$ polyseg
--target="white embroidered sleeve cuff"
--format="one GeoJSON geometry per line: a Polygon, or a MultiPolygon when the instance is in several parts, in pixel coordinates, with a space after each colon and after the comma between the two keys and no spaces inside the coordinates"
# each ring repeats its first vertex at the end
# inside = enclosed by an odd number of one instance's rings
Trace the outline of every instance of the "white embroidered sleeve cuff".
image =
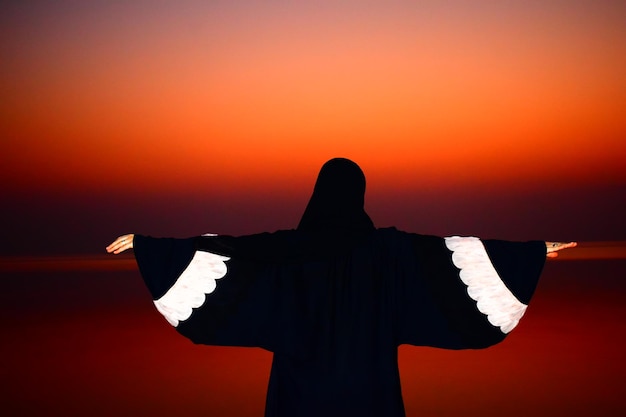
{"type": "Polygon", "coordinates": [[[178,326],[179,322],[187,319],[191,316],[193,309],[202,306],[206,299],[206,294],[212,293],[216,287],[216,280],[225,276],[227,272],[227,267],[225,263],[230,258],[207,252],[197,250],[189,265],[181,274],[178,279],[170,289],[160,299],[153,301],[157,309],[174,327],[178,326]]]}
{"type": "Polygon", "coordinates": [[[445,238],[446,246],[452,253],[452,259],[455,266],[460,270],[459,275],[461,280],[467,287],[467,292],[471,299],[475,301],[479,311],[487,316],[489,322],[500,329],[503,333],[507,334],[516,326],[528,307],[519,301],[504,283],[493,266],[481,240],[475,237],[463,237],[455,236],[445,238]]]}

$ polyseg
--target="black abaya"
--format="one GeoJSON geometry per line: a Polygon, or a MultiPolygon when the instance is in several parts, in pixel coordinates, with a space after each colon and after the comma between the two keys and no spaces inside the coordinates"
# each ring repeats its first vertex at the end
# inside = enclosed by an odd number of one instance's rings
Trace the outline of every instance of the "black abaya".
{"type": "Polygon", "coordinates": [[[521,243],[461,237],[444,238],[407,233],[392,228],[376,229],[363,209],[365,179],[357,165],[345,159],[334,159],[322,168],[311,200],[297,229],[238,237],[222,236],[204,236],[187,239],[159,239],[135,235],[134,245],[137,262],[157,308],[180,333],[196,343],[230,346],[256,346],[274,352],[267,397],[266,416],[371,416],[392,417],[404,415],[397,361],[397,347],[402,344],[458,349],[487,347],[503,340],[521,318],[532,295],[545,260],[546,245],[540,241],[521,243]]]}

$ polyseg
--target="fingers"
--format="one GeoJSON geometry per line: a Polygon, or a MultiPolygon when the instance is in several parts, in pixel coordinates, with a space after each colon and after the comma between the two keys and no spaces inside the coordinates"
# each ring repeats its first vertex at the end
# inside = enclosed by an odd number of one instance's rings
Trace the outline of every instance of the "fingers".
{"type": "Polygon", "coordinates": [[[554,258],[558,256],[558,251],[565,249],[572,248],[577,246],[577,242],[546,242],[547,255],[545,255],[549,258],[554,258]]]}
{"type": "Polygon", "coordinates": [[[115,254],[119,253],[119,250],[123,244],[121,236],[120,238],[119,236],[116,240],[106,247],[106,251],[109,253],[115,253],[115,254]]]}
{"type": "Polygon", "coordinates": [[[118,254],[126,250],[133,248],[133,244],[134,234],[129,234],[118,237],[116,240],[106,247],[106,251],[109,253],[118,254]]]}

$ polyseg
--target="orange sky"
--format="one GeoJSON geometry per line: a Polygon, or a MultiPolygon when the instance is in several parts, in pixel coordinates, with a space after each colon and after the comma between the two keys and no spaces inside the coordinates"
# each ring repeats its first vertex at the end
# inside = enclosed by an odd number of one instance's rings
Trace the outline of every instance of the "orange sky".
{"type": "Polygon", "coordinates": [[[213,7],[199,2],[171,5],[143,2],[114,6],[104,4],[50,6],[8,6],[3,21],[1,131],[5,153],[2,175],[17,187],[85,189],[163,190],[186,188],[218,190],[243,184],[262,187],[281,178],[273,187],[285,187],[285,172],[295,185],[308,184],[323,161],[337,155],[352,157],[381,182],[398,181],[416,187],[434,183],[447,187],[486,183],[537,184],[562,169],[576,182],[626,181],[622,162],[626,153],[626,26],[626,7],[615,2],[583,2],[573,6],[471,3],[441,4],[326,2],[308,6],[272,2],[270,6],[254,1],[213,7]]]}
{"type": "MultiPolygon", "coordinates": [[[[626,238],[622,215],[626,189],[626,36],[626,3],[609,1],[557,2],[413,2],[409,1],[233,2],[156,2],[144,0],[112,5],[106,1],[3,4],[0,16],[0,133],[3,159],[0,174],[7,202],[0,213],[1,228],[15,234],[90,230],[95,243],[127,228],[158,233],[212,231],[237,234],[295,226],[321,164],[333,156],[354,158],[369,179],[366,206],[377,225],[394,225],[434,233],[483,233],[516,238],[540,232],[583,240],[620,240],[626,238]],[[503,218],[489,229],[475,227],[477,212],[493,223],[494,215],[484,210],[530,213],[515,226],[528,233],[510,233],[503,218]],[[562,203],[578,211],[558,223],[538,222],[539,210],[521,206],[533,202],[543,210],[562,203]],[[463,220],[453,211],[460,203],[466,212],[463,220]],[[580,224],[587,228],[579,234],[573,231],[580,224]],[[457,222],[442,221],[453,213],[457,222]],[[192,218],[209,220],[184,223],[192,218]]],[[[0,245],[12,252],[15,244],[0,245]]]]}
{"type": "MultiPolygon", "coordinates": [[[[377,226],[393,225],[415,233],[466,234],[507,239],[583,240],[593,250],[593,241],[626,241],[626,24],[626,2],[613,0],[551,1],[279,1],[55,1],[3,2],[0,6],[0,177],[2,188],[0,256],[99,253],[119,234],[133,232],[164,236],[206,233],[241,234],[296,226],[322,162],[337,155],[352,158],[364,169],[368,182],[367,209],[377,226]]],[[[94,314],[97,329],[83,337],[85,311],[67,309],[69,320],[28,308],[35,326],[47,339],[21,325],[29,321],[14,311],[8,339],[20,342],[1,345],[10,357],[43,348],[50,353],[41,361],[14,361],[12,389],[20,406],[60,403],[57,392],[46,389],[62,380],[92,394],[73,400],[77,409],[90,409],[106,392],[127,390],[140,406],[153,406],[140,399],[160,395],[166,411],[176,367],[155,373],[148,369],[146,351],[162,359],[163,349],[148,349],[162,337],[157,327],[137,326],[156,335],[132,347],[118,346],[137,330],[98,290],[84,297],[83,278],[61,284],[44,278],[40,281],[13,280],[28,291],[4,293],[6,304],[28,301],[56,304],[55,291],[77,302],[107,303],[94,314]],[[42,382],[40,403],[31,401],[32,381],[42,382]],[[141,367],[126,385],[108,383],[141,367]],[[97,357],[99,373],[82,374],[94,364],[97,357]],[[31,285],[47,284],[42,291],[31,291],[31,285]],[[82,343],[68,344],[78,334],[82,343]]],[[[571,262],[577,281],[564,273],[551,298],[570,305],[539,304],[535,321],[540,329],[507,345],[525,354],[523,361],[502,361],[526,378],[524,383],[507,377],[492,383],[503,400],[511,383],[526,415],[555,400],[524,402],[526,392],[547,396],[557,386],[559,404],[580,404],[601,413],[621,400],[619,349],[613,334],[623,335],[619,292],[605,286],[606,271],[571,262]],[[590,393],[571,403],[573,388],[590,393]],[[567,288],[583,288],[573,302],[567,288]],[[550,346],[550,353],[538,353],[537,343],[550,346]],[[589,397],[612,400],[593,403],[589,397]]],[[[464,375],[445,368],[453,380],[431,381],[440,368],[402,375],[404,387],[418,387],[406,397],[409,413],[417,411],[423,386],[461,391],[464,375]]],[[[101,412],[131,406],[125,393],[104,404],[101,412]]],[[[257,405],[261,407],[267,375],[265,369],[256,381],[257,405]]],[[[181,378],[206,381],[206,373],[183,369],[181,378]]],[[[128,296],[107,272],[106,281],[118,298],[128,296]]],[[[242,375],[224,370],[222,376],[240,379],[242,375]]],[[[188,395],[203,398],[202,386],[188,395]]],[[[434,364],[451,365],[447,355],[434,364]]]]}

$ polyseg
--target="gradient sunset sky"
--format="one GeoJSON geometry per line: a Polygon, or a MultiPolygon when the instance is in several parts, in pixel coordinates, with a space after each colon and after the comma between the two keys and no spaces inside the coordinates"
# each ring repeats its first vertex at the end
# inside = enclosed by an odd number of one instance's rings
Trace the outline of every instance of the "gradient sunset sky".
{"type": "Polygon", "coordinates": [[[394,225],[409,231],[438,234],[470,234],[511,239],[625,240],[626,169],[626,1],[417,2],[329,1],[301,2],[267,1],[123,1],[2,2],[0,17],[0,131],[3,160],[0,170],[4,197],[1,226],[12,239],[0,247],[5,254],[97,252],[119,234],[129,232],[182,236],[209,232],[239,234],[296,227],[321,164],[335,155],[354,159],[368,177],[367,208],[378,226],[394,225]]]}
{"type": "Polygon", "coordinates": [[[479,416],[624,415],[624,377],[626,207],[626,0],[488,1],[184,1],[18,0],[0,2],[0,231],[0,297],[6,329],[0,351],[6,383],[3,412],[18,415],[61,413],[65,415],[194,414],[251,415],[262,411],[271,357],[268,352],[195,346],[177,335],[154,311],[131,255],[105,255],[104,247],[120,234],[132,232],[161,236],[191,236],[209,232],[234,235],[295,228],[311,193],[320,166],[337,155],[355,160],[367,175],[366,209],[377,226],[443,236],[455,234],[514,240],[580,240],[572,261],[550,262],[523,324],[506,343],[485,351],[453,352],[422,348],[401,348],[400,363],[408,416],[429,414],[479,416]]]}

